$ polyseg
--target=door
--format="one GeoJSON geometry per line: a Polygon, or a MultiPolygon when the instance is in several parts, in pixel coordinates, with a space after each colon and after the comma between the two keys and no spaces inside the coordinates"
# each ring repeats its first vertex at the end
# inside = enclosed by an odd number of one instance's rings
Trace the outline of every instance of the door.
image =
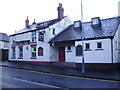
{"type": "Polygon", "coordinates": [[[65,62],[65,47],[60,47],[58,48],[58,52],[59,56],[58,54],[59,58],[58,56],[59,59],[59,62],[65,62]]]}

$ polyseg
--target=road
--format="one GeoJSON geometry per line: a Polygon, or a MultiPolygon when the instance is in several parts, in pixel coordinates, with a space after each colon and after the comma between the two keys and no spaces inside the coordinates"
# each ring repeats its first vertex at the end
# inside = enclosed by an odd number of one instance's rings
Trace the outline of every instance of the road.
{"type": "Polygon", "coordinates": [[[3,88],[58,88],[62,89],[75,88],[118,88],[118,87],[120,84],[118,81],[108,80],[97,79],[89,78],[80,77],[74,76],[70,76],[58,74],[42,72],[35,71],[29,70],[18,69],[14,68],[2,67],[0,67],[0,69],[2,68],[2,73],[0,77],[2,77],[2,83],[0,83],[0,86],[1,84],[3,88]]]}

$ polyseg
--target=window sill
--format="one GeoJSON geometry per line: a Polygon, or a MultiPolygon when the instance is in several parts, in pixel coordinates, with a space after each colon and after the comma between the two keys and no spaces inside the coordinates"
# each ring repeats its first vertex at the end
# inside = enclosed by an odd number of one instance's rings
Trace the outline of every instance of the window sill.
{"type": "Polygon", "coordinates": [[[75,56],[78,57],[82,57],[82,55],[80,56],[75,56]]]}
{"type": "Polygon", "coordinates": [[[32,57],[31,59],[38,59],[36,57],[32,57]]]}
{"type": "Polygon", "coordinates": [[[39,40],[40,42],[44,42],[44,40],[39,40]]]}
{"type": "Polygon", "coordinates": [[[68,50],[67,52],[72,52],[72,50],[68,50]]]}
{"type": "Polygon", "coordinates": [[[18,57],[18,59],[23,59],[23,57],[18,57]]]}
{"type": "Polygon", "coordinates": [[[17,59],[15,57],[11,57],[11,59],[17,59]]]}
{"type": "Polygon", "coordinates": [[[35,42],[30,42],[30,44],[33,44],[37,42],[35,42]]]}
{"type": "Polygon", "coordinates": [[[96,51],[103,50],[105,49],[99,48],[97,49],[94,50],[96,51]]]}
{"type": "Polygon", "coordinates": [[[83,51],[93,51],[90,49],[86,49],[83,51]]]}

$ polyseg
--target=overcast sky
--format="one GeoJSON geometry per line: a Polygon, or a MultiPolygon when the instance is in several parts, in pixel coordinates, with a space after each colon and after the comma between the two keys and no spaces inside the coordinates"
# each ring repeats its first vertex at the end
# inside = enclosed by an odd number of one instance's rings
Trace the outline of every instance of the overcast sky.
{"type": "MultiPolygon", "coordinates": [[[[30,23],[30,24],[32,23],[35,18],[36,20],[36,22],[42,22],[47,20],[56,19],[57,17],[57,8],[60,2],[61,3],[62,3],[64,9],[64,13],[65,17],[67,15],[73,21],[80,20],[81,18],[80,12],[81,8],[81,0],[0,0],[0,21],[1,23],[0,28],[0,32],[5,33],[6,33],[9,35],[14,34],[16,30],[17,31],[24,28],[25,26],[25,21],[28,15],[30,23]]],[[[86,23],[86,21],[90,21],[92,17],[98,17],[98,16],[102,19],[109,18],[113,17],[118,16],[118,1],[120,1],[120,0],[82,0],[83,2],[83,14],[84,18],[83,19],[86,23]]]]}

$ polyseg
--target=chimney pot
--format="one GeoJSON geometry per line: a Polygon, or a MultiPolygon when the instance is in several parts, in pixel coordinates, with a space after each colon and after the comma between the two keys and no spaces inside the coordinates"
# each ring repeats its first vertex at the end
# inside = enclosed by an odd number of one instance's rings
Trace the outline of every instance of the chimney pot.
{"type": "Polygon", "coordinates": [[[62,20],[64,16],[64,8],[63,8],[61,3],[59,3],[59,5],[57,9],[58,11],[58,20],[62,20]]]}
{"type": "Polygon", "coordinates": [[[25,27],[27,28],[29,25],[28,15],[27,18],[25,21],[25,27]]]}

